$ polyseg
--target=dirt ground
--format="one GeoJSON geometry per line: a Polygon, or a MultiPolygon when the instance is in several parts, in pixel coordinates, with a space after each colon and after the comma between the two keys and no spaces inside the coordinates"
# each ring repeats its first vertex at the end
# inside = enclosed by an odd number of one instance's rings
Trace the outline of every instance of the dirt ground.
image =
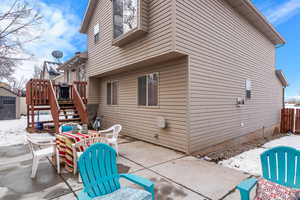
{"type": "Polygon", "coordinates": [[[285,134],[280,133],[275,135],[263,138],[258,139],[244,143],[240,144],[241,145],[228,146],[219,150],[214,151],[204,155],[201,154],[197,155],[198,158],[205,159],[205,160],[217,163],[220,161],[229,159],[230,158],[240,154],[246,151],[250,151],[249,150],[261,147],[266,143],[267,143],[275,139],[277,139],[289,135],[285,133],[285,134]]]}

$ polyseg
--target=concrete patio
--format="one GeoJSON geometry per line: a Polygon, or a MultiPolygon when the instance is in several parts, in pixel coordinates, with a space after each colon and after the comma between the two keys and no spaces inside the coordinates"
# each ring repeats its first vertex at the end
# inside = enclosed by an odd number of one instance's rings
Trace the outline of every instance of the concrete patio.
{"type": "MultiPolygon", "coordinates": [[[[179,199],[194,200],[214,199],[239,200],[239,194],[234,188],[239,182],[249,177],[244,173],[189,156],[164,148],[143,142],[125,139],[120,140],[120,156],[118,162],[118,166],[120,173],[133,173],[150,179],[155,182],[157,199],[162,200],[175,200],[179,199]]],[[[30,179],[31,167],[31,155],[28,148],[23,145],[15,145],[17,146],[0,147],[0,200],[38,200],[42,199],[51,200],[67,200],[76,199],[76,196],[82,188],[82,184],[78,183],[78,177],[63,171],[59,176],[49,160],[44,160],[40,165],[35,179],[30,179]]],[[[130,183],[122,180],[122,185],[133,185],[130,183]]]]}

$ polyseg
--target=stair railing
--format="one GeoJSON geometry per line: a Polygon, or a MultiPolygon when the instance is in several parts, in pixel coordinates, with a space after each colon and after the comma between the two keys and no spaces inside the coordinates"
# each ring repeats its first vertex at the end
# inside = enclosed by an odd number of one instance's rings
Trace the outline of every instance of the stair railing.
{"type": "Polygon", "coordinates": [[[53,85],[51,80],[49,80],[49,101],[51,109],[51,112],[53,120],[55,126],[55,130],[57,134],[59,132],[59,128],[60,124],[59,121],[60,107],[57,100],[53,85]]]}
{"type": "Polygon", "coordinates": [[[81,119],[81,122],[85,124],[88,124],[88,116],[86,107],[84,103],[83,102],[82,98],[79,94],[79,93],[75,84],[73,84],[72,89],[72,94],[73,102],[76,108],[81,119]]]}
{"type": "Polygon", "coordinates": [[[73,87],[74,86],[76,86],[76,88],[78,92],[81,97],[84,104],[87,104],[87,98],[86,94],[87,92],[86,90],[87,86],[87,82],[85,81],[74,81],[73,87]]]}

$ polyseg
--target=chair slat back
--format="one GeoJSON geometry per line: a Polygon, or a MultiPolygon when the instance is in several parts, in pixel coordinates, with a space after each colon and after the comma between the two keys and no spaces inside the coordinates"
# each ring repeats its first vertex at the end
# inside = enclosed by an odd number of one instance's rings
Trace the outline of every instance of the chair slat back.
{"type": "Polygon", "coordinates": [[[92,137],[88,138],[85,138],[80,141],[75,143],[74,146],[75,146],[75,150],[78,152],[83,152],[89,147],[94,144],[99,143],[106,143],[106,142],[105,138],[101,137],[92,137]]]}
{"type": "Polygon", "coordinates": [[[113,192],[120,189],[119,176],[117,166],[116,158],[116,154],[115,150],[106,144],[98,143],[91,146],[80,156],[78,164],[81,177],[84,185],[84,189],[88,194],[91,198],[105,195],[113,192]]]}
{"type": "Polygon", "coordinates": [[[266,179],[284,186],[296,188],[300,188],[300,151],[293,148],[281,146],[280,147],[276,147],[269,150],[261,154],[261,160],[263,177],[266,179]]]}
{"type": "Polygon", "coordinates": [[[114,138],[118,138],[120,131],[121,133],[122,127],[120,124],[117,124],[112,127],[113,129],[113,136],[114,138]]]}

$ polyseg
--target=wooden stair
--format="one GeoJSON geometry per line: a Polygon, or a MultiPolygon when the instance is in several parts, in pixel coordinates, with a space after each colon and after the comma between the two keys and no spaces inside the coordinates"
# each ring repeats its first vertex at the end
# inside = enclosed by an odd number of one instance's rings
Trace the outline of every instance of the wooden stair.
{"type": "Polygon", "coordinates": [[[86,94],[86,82],[75,82],[68,87],[69,95],[68,100],[59,100],[60,86],[58,85],[54,85],[50,80],[31,79],[26,85],[26,92],[27,114],[27,129],[35,130],[35,120],[36,111],[49,110],[51,111],[53,121],[40,121],[44,125],[48,127],[54,127],[57,134],[60,126],[64,123],[68,123],[72,122],[82,124],[88,124],[88,116],[86,108],[87,101],[86,94]]]}
{"type": "Polygon", "coordinates": [[[80,117],[76,108],[75,103],[74,105],[73,101],[58,101],[60,108],[60,112],[59,116],[62,117],[64,117],[64,119],[59,118],[60,126],[63,123],[69,123],[71,122],[83,124],[83,122],[80,117]]]}

